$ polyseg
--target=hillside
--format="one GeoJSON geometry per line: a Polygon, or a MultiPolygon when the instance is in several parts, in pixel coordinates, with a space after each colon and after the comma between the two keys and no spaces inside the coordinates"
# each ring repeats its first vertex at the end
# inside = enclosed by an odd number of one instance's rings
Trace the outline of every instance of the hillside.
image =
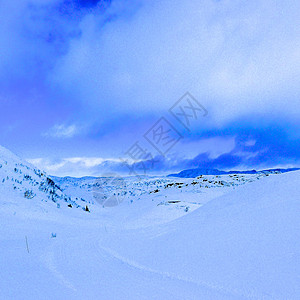
{"type": "Polygon", "coordinates": [[[52,178],[42,171],[23,160],[5,148],[0,146],[0,205],[5,206],[3,207],[17,204],[21,205],[25,203],[40,205],[40,202],[47,202],[46,207],[57,207],[55,208],[68,207],[82,208],[85,206],[84,199],[77,199],[62,192],[60,188],[52,179],[52,178]]]}
{"type": "MultiPolygon", "coordinates": [[[[1,185],[0,204],[0,299],[75,299],[111,299],[126,300],[155,299],[178,300],[187,299],[224,300],[261,299],[267,300],[280,299],[297,300],[300,293],[300,262],[299,210],[300,188],[300,171],[274,175],[267,174],[204,176],[197,179],[182,179],[181,183],[171,178],[158,178],[139,183],[131,180],[131,194],[118,206],[109,208],[94,204],[92,213],[88,214],[76,209],[69,209],[58,187],[47,186],[47,176],[1,148],[1,178],[6,180],[1,185]],[[24,194],[29,188],[35,197],[28,199],[24,194]],[[31,211],[38,208],[37,214],[31,211]]],[[[92,179],[84,179],[74,184],[74,180],[69,178],[64,188],[75,192],[78,187],[84,193],[91,192],[94,184],[92,179]]]]}

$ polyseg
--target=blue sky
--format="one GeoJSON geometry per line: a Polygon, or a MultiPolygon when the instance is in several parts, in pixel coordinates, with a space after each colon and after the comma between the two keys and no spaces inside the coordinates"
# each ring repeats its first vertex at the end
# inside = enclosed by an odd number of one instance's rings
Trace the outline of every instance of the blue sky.
{"type": "Polygon", "coordinates": [[[300,166],[299,142],[300,132],[300,1],[277,1],[232,1],[167,0],[163,1],[129,0],[94,1],[74,0],[19,0],[0,2],[0,115],[0,144],[6,147],[52,174],[81,176],[86,175],[100,175],[108,170],[127,171],[120,159],[128,158],[128,149],[137,142],[156,160],[150,172],[166,172],[193,167],[202,167],[226,169],[239,169],[300,166]],[[179,132],[182,139],[163,156],[143,136],[162,116],[179,132]],[[208,111],[206,117],[200,114],[187,130],[168,110],[188,91],[208,111]]]}

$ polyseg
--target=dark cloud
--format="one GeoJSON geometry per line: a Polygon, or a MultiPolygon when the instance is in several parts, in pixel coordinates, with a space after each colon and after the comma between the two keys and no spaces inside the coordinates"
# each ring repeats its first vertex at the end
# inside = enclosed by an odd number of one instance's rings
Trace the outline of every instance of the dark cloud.
{"type": "Polygon", "coordinates": [[[80,6],[83,7],[89,7],[87,8],[96,7],[97,5],[101,5],[108,4],[112,1],[108,0],[106,1],[104,0],[77,0],[80,6]]]}

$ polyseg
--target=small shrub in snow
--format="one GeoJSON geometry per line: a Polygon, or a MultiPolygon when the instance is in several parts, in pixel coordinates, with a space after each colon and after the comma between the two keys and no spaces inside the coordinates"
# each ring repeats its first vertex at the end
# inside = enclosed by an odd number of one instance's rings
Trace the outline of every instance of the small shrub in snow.
{"type": "Polygon", "coordinates": [[[31,199],[35,197],[35,194],[31,191],[33,190],[26,190],[24,194],[24,197],[28,199],[31,199]]]}

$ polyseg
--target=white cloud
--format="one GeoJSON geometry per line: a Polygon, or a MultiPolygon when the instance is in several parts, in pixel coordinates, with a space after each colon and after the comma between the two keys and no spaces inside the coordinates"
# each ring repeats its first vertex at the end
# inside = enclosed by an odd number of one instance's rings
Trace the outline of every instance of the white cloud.
{"type": "Polygon", "coordinates": [[[79,128],[75,125],[70,125],[58,124],[56,125],[55,125],[43,135],[57,138],[70,138],[79,133],[79,128]]]}
{"type": "Polygon", "coordinates": [[[139,1],[111,0],[112,4],[104,15],[98,11],[66,17],[57,9],[62,0],[20,0],[17,6],[13,1],[1,1],[0,8],[1,25],[0,32],[0,75],[1,83],[6,82],[12,83],[14,79],[24,82],[32,81],[29,85],[37,85],[37,78],[43,82],[42,91],[47,86],[51,91],[46,91],[44,96],[50,103],[52,89],[66,102],[76,105],[81,101],[83,108],[89,110],[86,122],[105,121],[127,115],[161,114],[166,112],[186,91],[190,91],[209,111],[211,126],[220,126],[246,114],[264,113],[269,116],[278,115],[296,122],[299,118],[300,52],[300,2],[295,0],[279,1],[265,0],[243,1],[239,0],[205,1],[193,0],[139,1]],[[105,19],[111,20],[105,23],[105,19]]]}
{"type": "Polygon", "coordinates": [[[57,160],[53,160],[45,158],[41,158],[27,159],[28,162],[47,172],[49,175],[64,176],[72,176],[76,177],[91,176],[100,176],[106,172],[108,167],[117,164],[121,163],[120,159],[111,158],[93,157],[71,157],[57,160]]]}
{"type": "Polygon", "coordinates": [[[213,125],[222,124],[245,114],[265,113],[270,116],[277,114],[296,119],[299,110],[300,60],[300,26],[295,25],[299,24],[300,12],[300,2],[291,0],[274,3],[270,0],[245,2],[234,0],[200,2],[196,0],[170,0],[159,2],[142,1],[143,5],[136,13],[127,18],[123,17],[101,26],[102,16],[88,15],[81,24],[82,37],[73,41],[69,53],[57,62],[56,74],[52,77],[61,87],[74,93],[88,105],[96,106],[104,120],[109,117],[108,111],[138,114],[152,112],[165,112],[187,89],[193,94],[208,108],[213,125]]]}
{"type": "Polygon", "coordinates": [[[256,144],[256,140],[251,139],[247,141],[244,143],[245,146],[250,147],[255,145],[256,144]]]}
{"type": "Polygon", "coordinates": [[[113,158],[107,159],[96,157],[75,157],[71,158],[67,158],[63,160],[67,163],[69,162],[75,164],[79,164],[87,168],[89,168],[97,166],[105,162],[120,162],[120,159],[117,159],[113,158]]]}

